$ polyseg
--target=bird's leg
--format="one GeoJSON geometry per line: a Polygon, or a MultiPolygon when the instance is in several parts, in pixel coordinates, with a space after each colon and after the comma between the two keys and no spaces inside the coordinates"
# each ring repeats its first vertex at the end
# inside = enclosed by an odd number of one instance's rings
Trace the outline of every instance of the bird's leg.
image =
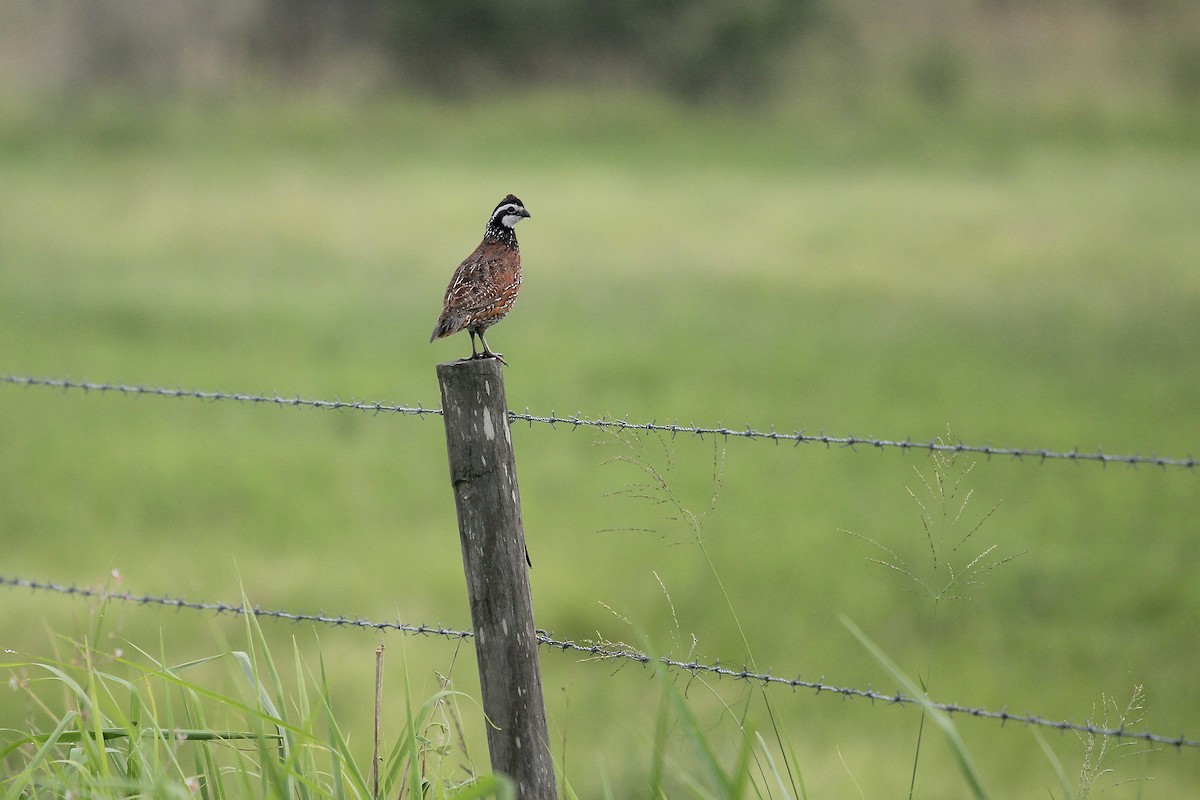
{"type": "Polygon", "coordinates": [[[507,362],[503,359],[502,354],[492,352],[488,346],[484,337],[483,329],[479,331],[479,336],[483,349],[483,353],[481,357],[488,358],[496,358],[507,367],[507,362]]]}
{"type": "MultiPolygon", "coordinates": [[[[472,354],[471,359],[476,359],[481,357],[478,353],[476,349],[475,340],[476,334],[474,330],[468,329],[472,350],[472,354]]],[[[482,335],[480,337],[482,340],[482,335]]],[[[485,349],[486,351],[486,344],[485,349]]]]}

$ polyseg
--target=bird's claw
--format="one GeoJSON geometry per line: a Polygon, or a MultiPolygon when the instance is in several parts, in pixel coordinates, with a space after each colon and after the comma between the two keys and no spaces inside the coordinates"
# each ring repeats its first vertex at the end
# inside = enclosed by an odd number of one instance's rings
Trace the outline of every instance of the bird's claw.
{"type": "Polygon", "coordinates": [[[461,362],[467,362],[477,360],[494,358],[498,360],[507,367],[509,365],[500,353],[496,353],[488,351],[490,352],[478,353],[474,353],[470,356],[458,360],[461,362]]]}

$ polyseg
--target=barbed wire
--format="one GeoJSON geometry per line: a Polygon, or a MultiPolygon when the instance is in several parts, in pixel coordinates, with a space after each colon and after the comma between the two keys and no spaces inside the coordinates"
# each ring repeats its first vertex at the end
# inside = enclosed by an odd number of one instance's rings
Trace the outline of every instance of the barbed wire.
{"type": "Polygon", "coordinates": [[[225,613],[284,620],[296,623],[307,622],[338,627],[351,627],[416,634],[427,634],[462,639],[473,637],[473,632],[446,628],[442,626],[412,624],[397,622],[378,622],[357,618],[319,614],[295,613],[240,604],[217,602],[198,602],[176,597],[136,594],[87,586],[68,585],[9,576],[0,575],[0,585],[15,588],[25,588],[35,591],[57,593],[71,596],[104,600],[116,600],[137,605],[154,605],[187,610],[208,611],[218,615],[225,613]]]}
{"type": "Polygon", "coordinates": [[[241,403],[340,410],[350,410],[411,415],[442,415],[441,408],[428,409],[421,406],[408,407],[385,403],[311,399],[273,395],[194,390],[156,386],[103,383],[7,374],[0,377],[0,382],[23,386],[58,388],[65,390],[79,390],[84,392],[109,393],[138,396],[150,396],[217,401],[235,401],[241,403]]]}
{"type": "MultiPolygon", "coordinates": [[[[1092,451],[1058,451],[1047,448],[1000,447],[946,442],[937,440],[889,439],[870,437],[809,434],[802,431],[780,432],[773,426],[767,431],[745,428],[650,422],[631,422],[625,418],[542,415],[510,411],[508,415],[510,422],[579,428],[653,432],[672,436],[689,435],[772,441],[777,444],[822,444],[828,447],[867,448],[950,453],[964,453],[1042,462],[1049,460],[1123,464],[1133,467],[1143,465],[1194,470],[1200,465],[1200,459],[1194,456],[1178,457],[1132,454],[1108,454],[1099,449],[1092,451]]],[[[151,396],[338,410],[350,410],[419,416],[442,415],[442,409],[374,402],[311,399],[273,395],[194,390],[156,386],[103,383],[8,374],[0,376],[0,382],[21,386],[140,396],[151,396]]]]}
{"type": "MultiPolygon", "coordinates": [[[[139,605],[238,615],[341,627],[399,632],[414,635],[429,635],[461,640],[474,638],[474,632],[436,625],[381,621],[338,615],[300,613],[232,603],[191,601],[177,597],[147,595],[0,575],[0,585],[77,597],[119,601],[139,605]]],[[[775,676],[770,669],[766,672],[724,667],[720,662],[706,663],[651,656],[626,645],[558,639],[542,629],[536,633],[539,646],[562,652],[576,652],[587,656],[588,660],[630,662],[652,667],[660,665],[696,676],[705,675],[757,683],[766,686],[783,686],[850,698],[863,699],[889,705],[923,705],[922,700],[901,694],[833,685],[826,682],[775,676]]],[[[1020,724],[1103,737],[1140,741],[1177,748],[1200,748],[1200,740],[1095,725],[1091,723],[1049,719],[1040,715],[1011,713],[1006,709],[992,710],[953,703],[928,701],[928,705],[947,713],[1020,724]]]]}

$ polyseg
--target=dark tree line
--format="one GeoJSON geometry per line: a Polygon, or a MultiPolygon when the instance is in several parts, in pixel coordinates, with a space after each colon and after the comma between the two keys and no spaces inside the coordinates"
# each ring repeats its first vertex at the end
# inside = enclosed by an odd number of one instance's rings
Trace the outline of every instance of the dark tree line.
{"type": "Polygon", "coordinates": [[[143,0],[83,0],[59,8],[59,20],[66,30],[68,79],[74,82],[122,82],[167,87],[182,83],[260,74],[293,81],[319,79],[323,70],[370,56],[384,82],[437,94],[458,94],[554,83],[599,83],[658,88],[688,96],[763,91],[770,83],[779,55],[807,27],[815,0],[440,0],[165,0],[147,5],[143,0]]]}
{"type": "Polygon", "coordinates": [[[482,0],[460,3],[437,0],[408,0],[386,4],[395,62],[436,90],[449,91],[495,84],[507,86],[567,79],[580,82],[603,80],[657,86],[690,97],[718,92],[758,92],[770,81],[776,57],[804,30],[813,0],[515,0],[482,0]]]}

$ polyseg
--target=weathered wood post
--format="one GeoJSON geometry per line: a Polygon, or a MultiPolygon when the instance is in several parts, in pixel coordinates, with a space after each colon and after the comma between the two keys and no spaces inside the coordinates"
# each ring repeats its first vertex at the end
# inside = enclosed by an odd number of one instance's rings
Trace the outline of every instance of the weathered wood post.
{"type": "Polygon", "coordinates": [[[455,498],[479,671],[492,769],[515,780],[519,800],[555,800],[557,796],[547,728],[518,489],[501,367],[496,358],[438,364],[451,481],[455,498]]]}

